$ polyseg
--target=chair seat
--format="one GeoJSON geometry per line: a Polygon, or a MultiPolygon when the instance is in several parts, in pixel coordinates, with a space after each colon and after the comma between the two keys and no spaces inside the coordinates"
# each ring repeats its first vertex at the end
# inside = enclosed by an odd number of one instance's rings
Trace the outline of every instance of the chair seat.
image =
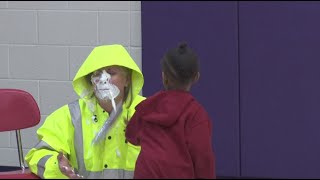
{"type": "Polygon", "coordinates": [[[17,170],[2,172],[0,172],[0,179],[41,179],[38,176],[31,172],[29,168],[24,169],[26,170],[17,170]]]}

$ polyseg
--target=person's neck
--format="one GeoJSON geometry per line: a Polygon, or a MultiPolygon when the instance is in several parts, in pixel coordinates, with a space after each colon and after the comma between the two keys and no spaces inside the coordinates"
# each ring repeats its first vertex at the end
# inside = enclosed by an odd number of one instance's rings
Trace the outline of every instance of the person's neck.
{"type": "MultiPolygon", "coordinates": [[[[111,100],[104,101],[100,100],[98,100],[98,102],[102,109],[109,113],[109,114],[111,113],[113,109],[112,102],[111,100]]],[[[116,105],[121,101],[116,99],[115,100],[116,105]]]]}
{"type": "Polygon", "coordinates": [[[189,92],[191,88],[191,85],[188,85],[184,86],[169,86],[166,88],[164,89],[168,90],[172,90],[185,91],[189,92]]]}

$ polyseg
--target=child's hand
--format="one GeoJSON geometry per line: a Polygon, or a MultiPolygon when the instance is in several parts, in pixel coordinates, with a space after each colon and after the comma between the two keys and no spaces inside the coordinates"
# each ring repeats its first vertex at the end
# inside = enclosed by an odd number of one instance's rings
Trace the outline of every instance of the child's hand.
{"type": "Polygon", "coordinates": [[[80,175],[75,173],[74,169],[71,166],[68,159],[65,156],[62,152],[59,152],[59,154],[57,158],[58,160],[60,171],[65,175],[71,179],[77,179],[82,178],[84,177],[80,175]]]}

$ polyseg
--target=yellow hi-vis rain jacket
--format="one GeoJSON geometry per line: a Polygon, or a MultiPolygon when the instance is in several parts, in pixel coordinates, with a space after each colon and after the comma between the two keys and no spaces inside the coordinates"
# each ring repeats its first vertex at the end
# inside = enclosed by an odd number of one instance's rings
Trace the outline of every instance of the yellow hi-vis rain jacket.
{"type": "Polygon", "coordinates": [[[127,142],[125,138],[125,133],[126,123],[131,117],[135,111],[135,106],[146,98],[139,95],[144,82],[143,76],[139,68],[123,46],[119,45],[105,45],[94,48],[78,71],[72,83],[75,91],[81,98],[71,103],[65,105],[61,107],[48,116],[44,123],[37,131],[39,142],[36,146],[29,151],[25,158],[31,171],[42,178],[68,178],[60,172],[57,159],[58,152],[61,151],[65,153],[75,171],[87,178],[132,178],[136,160],[141,148],[127,142]],[[122,111],[107,133],[105,139],[97,144],[92,144],[92,140],[108,118],[109,114],[100,107],[93,93],[90,79],[87,75],[98,69],[112,65],[117,65],[126,67],[132,70],[132,86],[126,101],[122,104],[122,111]]]}

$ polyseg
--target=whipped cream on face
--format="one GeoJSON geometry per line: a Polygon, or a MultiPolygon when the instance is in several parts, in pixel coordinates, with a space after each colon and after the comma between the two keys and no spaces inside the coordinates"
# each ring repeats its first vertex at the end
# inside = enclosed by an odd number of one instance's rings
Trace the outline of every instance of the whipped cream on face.
{"type": "Polygon", "coordinates": [[[104,70],[102,72],[99,76],[92,77],[91,81],[95,84],[95,93],[98,99],[99,98],[101,100],[111,100],[114,111],[116,112],[116,104],[114,99],[119,95],[120,91],[117,86],[111,83],[110,84],[111,75],[104,70]]]}

